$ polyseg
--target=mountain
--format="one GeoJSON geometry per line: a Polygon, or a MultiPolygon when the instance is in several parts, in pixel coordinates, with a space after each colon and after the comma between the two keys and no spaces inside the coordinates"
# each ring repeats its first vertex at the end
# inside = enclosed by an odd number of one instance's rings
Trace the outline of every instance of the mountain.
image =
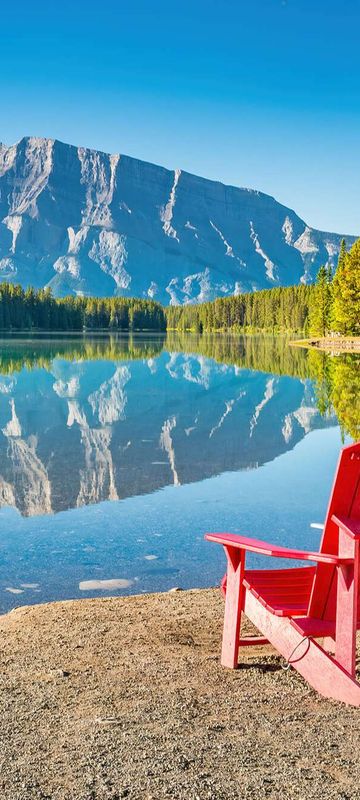
{"type": "MultiPolygon", "coordinates": [[[[179,169],[173,171],[123,155],[112,155],[47,139],[27,137],[11,146],[0,145],[0,279],[40,287],[50,286],[57,297],[72,294],[107,296],[117,295],[151,297],[165,304],[199,302],[239,292],[312,281],[322,263],[336,263],[342,235],[313,230],[292,211],[269,196],[258,191],[230,186],[195,176],[179,169]]],[[[352,244],[356,237],[347,236],[347,245],[352,244]]]]}

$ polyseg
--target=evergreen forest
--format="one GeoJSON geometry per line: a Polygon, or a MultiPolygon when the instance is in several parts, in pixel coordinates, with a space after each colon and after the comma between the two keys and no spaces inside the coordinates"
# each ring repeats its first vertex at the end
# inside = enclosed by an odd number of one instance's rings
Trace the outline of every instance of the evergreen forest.
{"type": "Polygon", "coordinates": [[[6,282],[0,283],[0,330],[7,331],[35,330],[46,331],[145,331],[162,332],[167,330],[192,331],[197,333],[222,331],[245,332],[297,333],[325,336],[332,333],[344,335],[360,335],[360,239],[347,251],[343,240],[335,275],[327,265],[320,268],[315,284],[280,287],[223,298],[195,305],[174,306],[164,307],[153,299],[114,297],[109,298],[77,297],[54,298],[49,288],[37,290],[6,282]]]}

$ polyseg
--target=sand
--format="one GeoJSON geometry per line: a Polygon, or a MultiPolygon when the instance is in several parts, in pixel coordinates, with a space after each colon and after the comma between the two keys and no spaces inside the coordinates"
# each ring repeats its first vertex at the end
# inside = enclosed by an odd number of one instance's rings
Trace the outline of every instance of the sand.
{"type": "Polygon", "coordinates": [[[0,800],[61,800],[145,800],[167,798],[185,800],[231,800],[235,798],[338,798],[360,798],[360,761],[359,757],[360,711],[317,696],[295,671],[283,671],[282,660],[268,647],[244,650],[238,671],[222,670],[219,659],[223,605],[218,589],[75,601],[20,608],[0,618],[0,707],[1,719],[0,748],[0,800]]]}

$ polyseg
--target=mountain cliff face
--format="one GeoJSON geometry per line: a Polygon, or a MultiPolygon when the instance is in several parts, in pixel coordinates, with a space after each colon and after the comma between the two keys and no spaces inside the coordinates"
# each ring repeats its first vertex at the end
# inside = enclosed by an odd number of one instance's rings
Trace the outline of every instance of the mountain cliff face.
{"type": "MultiPolygon", "coordinates": [[[[171,171],[127,156],[106,154],[48,139],[25,138],[13,146],[0,145],[0,279],[39,287],[50,286],[56,296],[75,294],[106,296],[118,295],[154,298],[165,304],[199,302],[239,292],[312,281],[321,263],[336,263],[342,235],[321,232],[310,228],[292,211],[261,192],[229,186],[195,176],[177,169],[171,171]]],[[[349,246],[355,237],[346,237],[349,246]]]]}

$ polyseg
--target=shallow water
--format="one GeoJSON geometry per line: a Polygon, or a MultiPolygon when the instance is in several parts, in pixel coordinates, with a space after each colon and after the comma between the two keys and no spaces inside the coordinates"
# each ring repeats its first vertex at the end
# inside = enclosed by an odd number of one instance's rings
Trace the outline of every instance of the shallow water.
{"type": "Polygon", "coordinates": [[[5,611],[14,606],[57,599],[164,590],[174,587],[208,586],[219,581],[225,564],[222,549],[202,540],[205,530],[232,530],[296,546],[317,547],[320,533],[309,524],[322,521],[341,442],[356,438],[360,413],[350,397],[358,396],[359,360],[336,359],[289,347],[285,340],[260,337],[198,337],[169,335],[167,339],[156,337],[35,338],[2,340],[0,349],[0,610],[5,611]],[[345,394],[340,380],[347,373],[345,394]]]}

